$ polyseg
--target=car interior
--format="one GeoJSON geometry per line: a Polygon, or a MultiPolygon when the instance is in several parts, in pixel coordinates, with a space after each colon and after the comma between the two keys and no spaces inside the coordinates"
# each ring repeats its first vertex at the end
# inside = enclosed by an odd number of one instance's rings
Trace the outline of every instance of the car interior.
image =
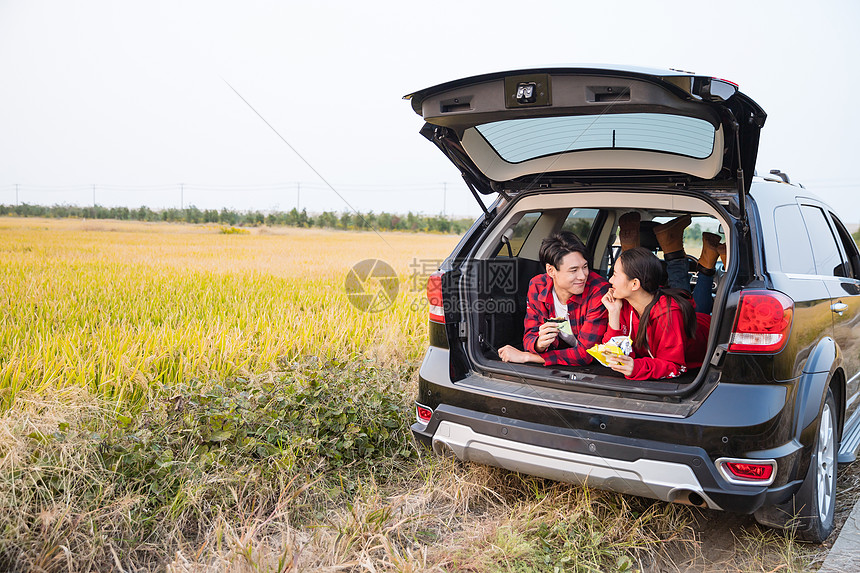
{"type": "MultiPolygon", "coordinates": [[[[539,261],[539,249],[543,239],[560,230],[572,231],[583,240],[589,253],[591,269],[607,279],[611,276],[613,264],[621,250],[618,234],[618,219],[625,213],[634,210],[640,213],[640,244],[662,259],[663,255],[653,230],[655,226],[687,213],[692,214],[692,222],[685,232],[684,244],[688,259],[691,289],[697,279],[697,258],[701,251],[701,235],[704,230],[719,234],[725,243],[724,223],[712,207],[702,201],[674,197],[631,195],[628,200],[615,194],[610,201],[596,202],[597,197],[586,198],[573,195],[576,200],[552,197],[552,201],[525,200],[518,203],[497,227],[490,231],[478,248],[471,267],[470,296],[482,303],[472,306],[479,330],[480,357],[488,361],[499,361],[498,349],[508,344],[522,350],[527,294],[531,278],[546,271],[539,261]],[[542,208],[530,208],[530,204],[542,204],[542,208]],[[627,203],[630,207],[617,207],[627,203]]],[[[617,374],[595,363],[587,367],[553,367],[563,370],[592,370],[611,376],[617,374]]],[[[716,294],[724,270],[722,262],[718,260],[713,290],[716,294]]],[[[695,378],[695,371],[685,376],[695,378]]]]}

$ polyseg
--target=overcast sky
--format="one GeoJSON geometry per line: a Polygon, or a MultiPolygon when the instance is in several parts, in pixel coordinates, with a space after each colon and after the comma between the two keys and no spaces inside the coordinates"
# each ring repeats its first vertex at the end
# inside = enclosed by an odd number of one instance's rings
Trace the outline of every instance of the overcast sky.
{"type": "Polygon", "coordinates": [[[475,215],[479,211],[450,162],[417,133],[423,123],[401,96],[433,84],[477,73],[560,63],[613,63],[688,70],[730,79],[769,113],[759,150],[758,172],[778,167],[828,200],[850,225],[860,222],[860,194],[854,182],[860,115],[857,111],[860,2],[689,2],[385,2],[65,2],[0,0],[0,203],[20,202],[92,204],[112,205],[180,206],[180,183],[185,183],[183,201],[204,208],[288,209],[298,205],[311,211],[358,209],[475,215]],[[233,86],[296,150],[283,143],[224,82],[233,86]]]}

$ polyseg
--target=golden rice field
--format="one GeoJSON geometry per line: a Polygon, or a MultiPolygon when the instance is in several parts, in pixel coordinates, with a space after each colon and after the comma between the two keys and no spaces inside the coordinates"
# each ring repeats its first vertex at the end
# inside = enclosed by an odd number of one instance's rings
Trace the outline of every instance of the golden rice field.
{"type": "Polygon", "coordinates": [[[75,386],[115,402],[136,403],[181,380],[195,377],[220,379],[261,374],[295,358],[308,355],[340,360],[363,358],[384,365],[416,364],[426,344],[426,314],[420,277],[414,277],[416,260],[428,267],[448,254],[457,240],[456,236],[293,229],[251,229],[249,234],[224,234],[219,226],[102,221],[3,218],[0,227],[0,410],[8,408],[20,393],[75,386]],[[343,283],[352,264],[369,257],[387,261],[401,277],[400,291],[392,306],[381,312],[362,312],[349,303],[343,283]]]}

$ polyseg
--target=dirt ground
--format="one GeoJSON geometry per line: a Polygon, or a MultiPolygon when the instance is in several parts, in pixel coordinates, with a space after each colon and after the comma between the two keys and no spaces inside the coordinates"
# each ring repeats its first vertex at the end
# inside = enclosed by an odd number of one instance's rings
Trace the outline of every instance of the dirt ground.
{"type": "Polygon", "coordinates": [[[663,552],[658,562],[640,563],[643,571],[649,573],[724,573],[744,571],[768,572],[783,571],[816,571],[820,568],[855,504],[860,502],[860,460],[847,466],[840,466],[837,476],[837,486],[835,528],[830,537],[822,545],[810,545],[786,539],[785,534],[759,525],[751,515],[742,515],[706,510],[697,511],[692,526],[693,543],[682,543],[663,552]]]}
{"type": "Polygon", "coordinates": [[[656,573],[716,573],[745,571],[815,571],[820,568],[854,506],[860,499],[860,460],[847,466],[840,467],[837,476],[837,494],[835,514],[835,530],[823,545],[809,545],[786,540],[784,534],[758,525],[752,515],[741,515],[705,510],[697,512],[693,530],[696,542],[692,552],[688,543],[684,548],[668,551],[663,562],[652,564],[642,564],[645,571],[656,573]]]}

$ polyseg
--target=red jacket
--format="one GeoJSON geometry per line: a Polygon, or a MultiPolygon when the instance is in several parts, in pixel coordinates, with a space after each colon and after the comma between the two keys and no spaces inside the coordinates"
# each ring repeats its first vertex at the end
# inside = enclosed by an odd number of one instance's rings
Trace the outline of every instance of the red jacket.
{"type": "MultiPolygon", "coordinates": [[[[538,353],[544,360],[546,365],[584,365],[592,362],[592,357],[587,353],[587,349],[600,342],[608,323],[608,313],[600,300],[611,285],[593,271],[589,274],[583,294],[571,297],[567,304],[571,329],[576,338],[574,346],[569,346],[558,337],[545,352],[538,353]]],[[[552,296],[553,280],[546,274],[540,274],[531,279],[528,294],[527,308],[524,323],[525,330],[523,340],[524,349],[535,354],[535,344],[538,339],[539,326],[555,315],[554,301],[552,296]]]]}
{"type": "MultiPolygon", "coordinates": [[[[697,326],[695,338],[691,339],[685,334],[683,326],[683,315],[677,302],[666,296],[662,296],[652,308],[647,332],[648,350],[634,346],[632,355],[634,359],[633,371],[628,378],[635,380],[674,378],[685,372],[688,367],[694,368],[702,365],[706,351],[711,315],[696,313],[697,326]]],[[[603,343],[614,336],[627,335],[635,340],[639,325],[639,315],[625,299],[622,303],[619,331],[608,327],[604,335],[603,343]]]]}

